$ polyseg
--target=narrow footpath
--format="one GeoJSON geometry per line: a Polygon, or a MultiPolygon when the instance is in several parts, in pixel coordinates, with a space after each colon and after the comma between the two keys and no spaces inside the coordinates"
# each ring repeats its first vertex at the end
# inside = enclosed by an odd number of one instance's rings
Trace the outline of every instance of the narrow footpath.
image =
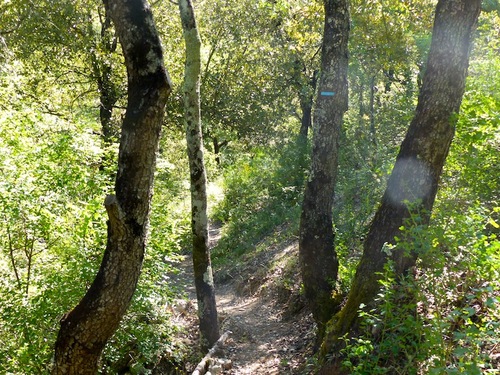
{"type": "MultiPolygon", "coordinates": [[[[291,316],[285,313],[286,305],[281,305],[269,298],[264,298],[257,293],[242,296],[235,282],[220,285],[216,285],[216,295],[221,334],[228,331],[229,335],[217,357],[224,366],[218,370],[220,374],[307,374],[305,363],[312,354],[312,343],[314,339],[314,326],[311,315],[304,311],[300,312],[296,315],[291,316]]],[[[180,273],[171,277],[171,282],[178,288],[186,292],[188,300],[181,302],[175,308],[174,318],[185,327],[190,336],[184,340],[195,341],[197,334],[196,297],[193,282],[192,260],[190,256],[186,256],[177,266],[181,269],[180,273]]],[[[211,247],[215,244],[219,237],[219,228],[214,228],[211,232],[211,247]]],[[[188,369],[190,374],[193,369],[188,369]]]]}

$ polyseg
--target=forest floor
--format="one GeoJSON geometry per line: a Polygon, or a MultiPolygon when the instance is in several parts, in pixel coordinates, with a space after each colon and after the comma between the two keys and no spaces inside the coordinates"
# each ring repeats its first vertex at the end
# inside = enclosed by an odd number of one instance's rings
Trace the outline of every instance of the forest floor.
{"type": "MultiPolygon", "coordinates": [[[[225,277],[219,282],[216,276],[216,295],[221,334],[229,331],[229,336],[216,356],[221,368],[216,373],[223,374],[307,374],[307,361],[312,355],[315,333],[315,327],[310,313],[304,305],[298,292],[298,270],[289,270],[295,279],[289,281],[297,286],[294,293],[291,288],[283,288],[283,278],[286,277],[284,268],[292,256],[296,259],[297,242],[292,242],[284,244],[278,244],[248,259],[247,263],[237,268],[237,277],[225,277]]],[[[180,273],[171,277],[172,282],[187,294],[187,301],[178,301],[178,305],[173,307],[174,317],[177,323],[184,328],[179,338],[188,347],[194,348],[199,346],[197,329],[196,302],[191,257],[186,255],[182,261],[176,266],[180,269],[180,273]]],[[[218,238],[220,228],[211,229],[212,247],[218,238]]],[[[186,369],[188,373],[192,372],[197,363],[188,363],[186,369]]]]}

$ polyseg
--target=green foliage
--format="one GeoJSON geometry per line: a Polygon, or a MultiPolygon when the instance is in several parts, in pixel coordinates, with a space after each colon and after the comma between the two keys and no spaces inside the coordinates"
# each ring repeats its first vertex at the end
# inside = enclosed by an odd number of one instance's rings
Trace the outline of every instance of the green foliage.
{"type": "MultiPolygon", "coordinates": [[[[359,108],[351,107],[345,117],[339,155],[339,166],[334,204],[334,223],[336,230],[336,250],[340,260],[339,282],[347,288],[354,273],[357,261],[361,254],[364,239],[377,206],[382,196],[403,136],[413,116],[413,108],[412,103],[415,97],[415,93],[407,95],[405,85],[398,83],[393,83],[389,91],[377,95],[379,104],[376,109],[376,122],[375,143],[369,124],[369,117],[365,114],[360,117],[359,108]]],[[[382,91],[382,84],[378,84],[379,91],[382,91]]]]}
{"type": "MultiPolygon", "coordinates": [[[[449,155],[430,228],[426,229],[418,223],[419,215],[412,216],[412,222],[404,227],[397,246],[416,253],[421,257],[415,280],[411,282],[394,281],[390,267],[384,275],[377,308],[362,311],[364,332],[359,339],[347,344],[345,365],[355,374],[380,373],[478,374],[499,368],[494,356],[498,341],[497,333],[500,323],[500,313],[498,300],[500,260],[498,256],[499,186],[499,138],[498,57],[490,52],[498,46],[498,40],[486,36],[499,31],[497,14],[486,14],[480,19],[478,42],[473,53],[468,82],[457,127],[457,133],[449,155]],[[401,302],[401,294],[404,302],[413,297],[413,303],[401,302]]],[[[344,212],[340,211],[337,223],[343,225],[344,212]]],[[[341,189],[349,179],[344,180],[341,173],[341,189]]],[[[339,237],[344,239],[344,233],[340,230],[339,237]]],[[[351,237],[349,227],[346,238],[351,237]]],[[[369,187],[374,183],[367,181],[369,187]]]]}
{"type": "MultiPolygon", "coordinates": [[[[0,261],[0,372],[14,374],[44,374],[49,372],[54,345],[61,317],[75,306],[90,285],[98,269],[106,242],[106,216],[103,203],[105,195],[112,192],[112,176],[116,167],[116,148],[110,145],[105,154],[95,108],[86,107],[83,100],[78,111],[72,111],[65,100],[51,103],[51,107],[58,115],[46,113],[46,107],[34,104],[24,96],[15,97],[15,108],[11,107],[12,96],[6,94],[15,91],[16,84],[30,80],[11,65],[1,74],[0,104],[0,261]]],[[[172,342],[171,338],[176,329],[169,320],[166,306],[179,292],[169,287],[158,288],[167,282],[166,274],[175,272],[169,261],[184,247],[186,229],[190,224],[182,209],[186,190],[182,185],[188,175],[180,164],[185,159],[169,153],[185,152],[182,142],[165,146],[170,161],[160,157],[155,203],[151,222],[154,228],[146,255],[141,279],[131,307],[117,333],[106,349],[102,362],[102,370],[114,372],[127,366],[149,368],[158,362],[161,355],[169,352],[172,357],[183,355],[182,347],[172,342]],[[122,358],[133,358],[132,362],[122,363],[122,358]]],[[[46,95],[57,92],[57,86],[52,86],[46,95]]],[[[48,101],[46,97],[40,95],[38,103],[48,101]]]]}
{"type": "Polygon", "coordinates": [[[422,359],[419,352],[422,341],[421,333],[425,324],[418,314],[416,301],[413,297],[418,289],[413,282],[409,280],[397,283],[390,263],[388,263],[381,282],[382,288],[375,302],[377,305],[377,309],[367,309],[365,305],[360,306],[361,329],[364,334],[352,341],[345,338],[347,345],[345,350],[346,359],[343,364],[354,374],[382,374],[389,373],[416,374],[418,361],[422,359]]]}
{"type": "Polygon", "coordinates": [[[343,288],[347,288],[362,250],[365,235],[384,190],[401,142],[413,116],[418,92],[418,77],[427,51],[432,19],[431,2],[427,1],[408,3],[380,1],[359,2],[355,1],[351,4],[352,22],[350,45],[351,56],[349,69],[350,107],[345,116],[339,156],[339,166],[334,205],[334,220],[336,231],[336,248],[340,261],[339,281],[343,288]]]}
{"type": "Polygon", "coordinates": [[[496,360],[490,356],[499,342],[496,332],[500,328],[499,281],[500,271],[499,242],[496,235],[485,232],[485,225],[492,220],[490,213],[472,208],[468,213],[454,215],[451,220],[444,212],[434,218],[434,225],[427,230],[412,231],[401,236],[407,242],[396,245],[406,247],[419,242],[421,259],[416,276],[401,280],[395,279],[391,264],[387,266],[381,282],[381,291],[376,302],[377,308],[366,309],[364,305],[360,311],[362,335],[354,340],[347,340],[345,365],[354,374],[378,374],[389,373],[412,374],[422,373],[435,374],[480,374],[485,369],[497,368],[496,360]]]}
{"type": "Polygon", "coordinates": [[[282,223],[292,222],[298,225],[299,212],[305,173],[306,156],[304,150],[294,142],[288,142],[274,147],[254,149],[252,154],[248,154],[224,172],[224,199],[216,208],[213,214],[214,218],[227,223],[223,237],[214,251],[214,259],[222,257],[230,257],[234,254],[240,254],[252,248],[256,243],[282,223]]]}
{"type": "Polygon", "coordinates": [[[500,16],[500,2],[497,0],[483,0],[482,5],[482,11],[485,12],[491,12],[496,11],[500,16]]]}
{"type": "MultiPolygon", "coordinates": [[[[126,79],[118,49],[111,54],[112,28],[102,35],[102,2],[9,0],[0,6],[0,305],[0,373],[25,374],[47,374],[60,317],[77,303],[94,278],[106,241],[106,218],[102,201],[112,190],[117,145],[103,146],[100,138],[98,77],[108,73],[120,107],[126,79]]],[[[422,256],[414,280],[396,281],[390,267],[385,272],[377,310],[363,309],[365,334],[346,348],[347,365],[353,373],[476,373],[500,366],[488,354],[498,348],[499,313],[499,270],[500,78],[498,1],[485,0],[482,5],[487,11],[480,20],[465,97],[430,228],[405,226],[399,245],[422,256]]],[[[208,140],[229,141],[222,160],[222,173],[208,152],[211,175],[222,180],[225,197],[214,209],[212,216],[225,223],[223,238],[213,252],[219,264],[256,248],[258,252],[283,238],[296,236],[303,186],[308,168],[307,152],[286,137],[299,125],[290,121],[290,116],[300,116],[300,99],[312,95],[310,81],[317,67],[323,12],[320,1],[246,1],[241,2],[201,1],[196,4],[203,42],[203,82],[204,130],[208,140]],[[279,232],[282,223],[288,223],[289,231],[279,232]],[[267,234],[280,234],[259,243],[267,234]]],[[[413,114],[417,90],[429,44],[433,2],[427,0],[407,2],[372,0],[352,2],[350,82],[351,105],[344,124],[335,201],[336,246],[341,262],[341,288],[346,291],[370,221],[403,136],[413,114]]],[[[168,129],[161,143],[150,224],[151,232],[140,284],[122,325],[106,349],[102,363],[102,372],[148,373],[164,352],[180,363],[184,349],[170,339],[175,331],[165,307],[176,293],[167,282],[167,274],[175,272],[169,261],[190,247],[189,189],[185,147],[181,133],[180,90],[169,103],[168,129]]],[[[180,88],[183,66],[181,34],[176,4],[153,2],[153,9],[165,45],[167,64],[175,84],[180,88]]],[[[122,111],[116,107],[113,120],[117,124],[122,111]]],[[[291,277],[283,278],[283,287],[290,288],[291,277]]]]}
{"type": "Polygon", "coordinates": [[[155,191],[153,196],[152,209],[150,220],[151,224],[150,230],[151,234],[148,243],[148,247],[162,258],[176,254],[180,254],[191,248],[191,227],[189,177],[187,154],[185,141],[183,133],[165,133],[160,142],[160,153],[158,157],[155,178],[155,191]]]}
{"type": "MultiPolygon", "coordinates": [[[[322,26],[317,23],[319,6],[306,1],[294,1],[282,0],[273,2],[248,0],[242,1],[217,1],[201,1],[197,6],[201,37],[203,42],[202,57],[202,84],[201,88],[204,138],[211,143],[236,142],[241,147],[266,144],[274,137],[286,136],[286,125],[289,115],[295,113],[295,103],[302,88],[307,86],[304,82],[312,71],[311,66],[320,43],[320,35],[315,31],[322,26]],[[306,78],[300,76],[304,70],[306,78]]],[[[207,143],[207,147],[216,152],[215,147],[207,143]]]]}
{"type": "Polygon", "coordinates": [[[428,266],[427,278],[421,280],[421,286],[424,296],[432,295],[432,298],[423,299],[422,306],[431,318],[430,323],[435,340],[440,344],[436,347],[429,347],[430,359],[429,368],[431,373],[440,373],[446,369],[447,373],[468,373],[479,372],[479,368],[487,369],[498,366],[490,359],[491,350],[498,342],[497,330],[500,326],[500,313],[498,299],[500,268],[500,259],[498,255],[500,244],[495,234],[488,231],[485,225],[492,220],[491,213],[479,207],[471,207],[466,213],[454,215],[452,219],[446,216],[440,216],[435,219],[445,231],[434,233],[432,251],[425,260],[428,266]]]}
{"type": "MultiPolygon", "coordinates": [[[[103,204],[105,195],[111,193],[116,165],[117,144],[102,144],[102,128],[99,122],[99,80],[107,79],[117,99],[116,105],[122,106],[122,96],[126,81],[119,50],[114,53],[112,28],[103,33],[103,6],[101,2],[65,2],[29,4],[22,0],[16,0],[1,6],[2,24],[0,28],[0,151],[0,278],[0,372],[16,374],[48,374],[60,318],[79,301],[95,276],[106,244],[106,216],[103,204]]],[[[170,262],[185,246],[189,220],[183,210],[186,190],[183,184],[188,176],[184,163],[185,147],[175,134],[170,141],[163,141],[162,154],[159,158],[158,181],[151,224],[154,228],[146,255],[141,280],[131,306],[119,330],[107,347],[102,362],[102,371],[114,373],[127,367],[150,369],[162,354],[175,358],[182,355],[183,349],[171,340],[175,328],[169,320],[165,305],[180,292],[165,285],[168,279],[166,275],[175,271],[170,262]],[[123,363],[123,358],[134,358],[130,363],[123,363]]],[[[118,123],[121,111],[115,108],[112,122],[118,123]]]]}
{"type": "MultiPolygon", "coordinates": [[[[180,330],[170,322],[170,316],[167,307],[175,295],[174,291],[160,293],[156,290],[141,283],[135,295],[131,306],[121,323],[119,328],[106,347],[102,360],[101,373],[119,373],[128,372],[134,374],[145,374],[149,372],[165,357],[174,360],[176,356],[181,358],[187,349],[180,343],[171,339],[180,330]]],[[[142,278],[149,279],[151,274],[142,278]]],[[[154,275],[156,279],[161,275],[154,275]]]]}
{"type": "Polygon", "coordinates": [[[500,29],[500,16],[493,14],[484,14],[480,21],[478,33],[484,37],[479,38],[473,54],[466,90],[457,127],[457,133],[450,152],[450,157],[447,162],[445,184],[452,191],[457,204],[465,208],[477,200],[492,208],[492,203],[500,201],[499,188],[500,164],[500,91],[500,59],[494,50],[500,46],[498,40],[487,37],[492,33],[498,33],[500,29]]]}
{"type": "Polygon", "coordinates": [[[356,87],[354,92],[368,88],[371,80],[375,78],[375,85],[385,81],[384,87],[385,91],[394,83],[404,83],[407,91],[412,92],[415,88],[415,74],[420,74],[425,64],[427,49],[429,45],[429,37],[432,27],[432,21],[434,2],[427,0],[414,1],[410,2],[373,0],[369,1],[357,1],[352,1],[351,8],[352,28],[350,33],[351,69],[351,81],[356,87]]]}
{"type": "Polygon", "coordinates": [[[2,180],[0,187],[1,214],[0,237],[1,287],[0,296],[0,326],[2,341],[0,352],[0,370],[12,373],[45,373],[48,368],[59,320],[63,313],[75,304],[79,295],[85,290],[93,276],[99,259],[98,247],[104,243],[105,230],[101,200],[104,181],[98,170],[98,163],[101,156],[98,138],[85,128],[87,124],[83,121],[78,127],[51,115],[44,115],[23,106],[23,110],[2,117],[0,124],[0,139],[2,180]]]}

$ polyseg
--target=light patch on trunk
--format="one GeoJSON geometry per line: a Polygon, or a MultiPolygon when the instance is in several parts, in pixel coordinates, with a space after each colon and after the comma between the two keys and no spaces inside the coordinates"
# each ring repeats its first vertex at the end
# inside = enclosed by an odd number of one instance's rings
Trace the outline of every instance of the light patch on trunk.
{"type": "Polygon", "coordinates": [[[198,198],[192,198],[192,207],[194,208],[198,208],[196,209],[201,210],[204,206],[205,205],[203,200],[198,198]]]}
{"type": "Polygon", "coordinates": [[[392,202],[396,204],[400,204],[406,201],[411,202],[415,202],[427,196],[432,186],[432,176],[429,167],[421,160],[414,158],[407,158],[398,160],[394,169],[392,179],[387,188],[387,193],[392,202]]]}
{"type": "Polygon", "coordinates": [[[213,276],[211,266],[208,266],[203,276],[203,280],[206,284],[211,285],[215,284],[214,283],[213,280],[213,276]]]}

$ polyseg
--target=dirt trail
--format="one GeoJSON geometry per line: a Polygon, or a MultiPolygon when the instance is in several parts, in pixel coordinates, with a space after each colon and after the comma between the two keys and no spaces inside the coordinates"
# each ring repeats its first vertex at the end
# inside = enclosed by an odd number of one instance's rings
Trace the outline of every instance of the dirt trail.
{"type": "MultiPolygon", "coordinates": [[[[222,374],[302,374],[307,373],[303,365],[311,353],[311,347],[314,337],[314,328],[310,314],[304,311],[285,320],[285,306],[278,304],[270,298],[265,298],[255,295],[241,296],[238,291],[237,283],[229,283],[216,286],[216,294],[221,334],[227,331],[231,332],[218,358],[231,361],[231,368],[223,371],[222,374]]],[[[177,266],[181,269],[181,273],[171,277],[171,282],[185,291],[189,299],[186,305],[178,308],[178,317],[191,333],[191,339],[196,333],[197,326],[196,309],[196,299],[193,281],[191,258],[187,256],[177,266]]],[[[211,231],[212,242],[218,240],[218,227],[211,231]]]]}
{"type": "Polygon", "coordinates": [[[218,308],[223,319],[221,328],[224,332],[228,330],[232,332],[226,346],[226,357],[232,361],[234,367],[225,374],[298,374],[301,366],[310,352],[309,344],[313,339],[312,323],[307,315],[288,320],[282,319],[284,311],[258,297],[239,298],[234,295],[234,289],[230,286],[219,287],[218,308]]]}

